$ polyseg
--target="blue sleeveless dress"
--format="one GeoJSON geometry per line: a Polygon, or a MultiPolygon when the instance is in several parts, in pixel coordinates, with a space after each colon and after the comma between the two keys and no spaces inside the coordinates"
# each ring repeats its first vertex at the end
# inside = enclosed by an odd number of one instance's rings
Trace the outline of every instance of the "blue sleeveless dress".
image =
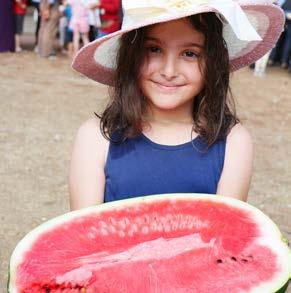
{"type": "Polygon", "coordinates": [[[118,144],[110,142],[108,154],[105,169],[105,174],[106,178],[104,202],[108,202],[122,199],[155,194],[170,193],[206,193],[215,194],[224,163],[225,150],[226,140],[219,140],[208,149],[199,136],[192,141],[175,146],[157,144],[142,134],[135,138],[125,140],[125,142],[118,144]]]}

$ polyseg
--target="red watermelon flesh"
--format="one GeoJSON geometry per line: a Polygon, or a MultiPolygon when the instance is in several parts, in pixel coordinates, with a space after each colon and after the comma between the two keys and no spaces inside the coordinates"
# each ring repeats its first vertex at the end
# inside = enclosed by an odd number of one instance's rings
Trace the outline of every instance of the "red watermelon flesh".
{"type": "Polygon", "coordinates": [[[275,292],[288,280],[290,272],[290,253],[275,225],[260,211],[242,202],[221,197],[189,195],[169,195],[122,201],[111,204],[106,204],[64,215],[48,222],[29,233],[16,248],[12,256],[10,267],[10,292],[146,292],[261,292],[275,292]]]}

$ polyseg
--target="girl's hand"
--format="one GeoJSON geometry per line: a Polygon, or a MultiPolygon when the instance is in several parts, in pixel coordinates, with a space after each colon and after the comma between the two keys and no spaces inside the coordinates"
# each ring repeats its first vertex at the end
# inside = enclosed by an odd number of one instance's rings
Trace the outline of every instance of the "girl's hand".
{"type": "Polygon", "coordinates": [[[223,171],[222,172],[218,185],[217,194],[227,196],[234,197],[241,200],[246,201],[248,195],[251,179],[253,166],[254,154],[253,145],[251,137],[247,130],[240,124],[236,124],[232,129],[229,134],[227,138],[223,171]]]}

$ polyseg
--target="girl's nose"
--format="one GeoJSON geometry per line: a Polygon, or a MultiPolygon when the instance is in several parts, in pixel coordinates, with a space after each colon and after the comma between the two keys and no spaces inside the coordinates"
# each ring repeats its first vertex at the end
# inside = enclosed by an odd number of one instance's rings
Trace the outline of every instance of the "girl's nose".
{"type": "Polygon", "coordinates": [[[164,56],[161,66],[160,70],[160,74],[167,80],[170,80],[177,76],[177,65],[174,56],[167,55],[169,56],[164,56]]]}

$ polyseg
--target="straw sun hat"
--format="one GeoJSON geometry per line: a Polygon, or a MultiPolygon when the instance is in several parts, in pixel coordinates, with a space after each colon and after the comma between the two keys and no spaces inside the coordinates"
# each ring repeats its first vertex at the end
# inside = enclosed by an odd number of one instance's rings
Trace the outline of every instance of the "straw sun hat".
{"type": "Polygon", "coordinates": [[[123,0],[122,2],[124,13],[122,28],[118,31],[96,40],[81,49],[73,61],[73,68],[84,75],[96,81],[107,85],[111,85],[114,77],[116,62],[116,55],[118,50],[120,37],[125,33],[149,25],[173,20],[200,13],[213,12],[218,13],[224,24],[223,31],[223,36],[226,42],[228,48],[230,59],[230,70],[235,71],[254,62],[266,54],[269,50],[273,48],[283,29],[285,18],[282,10],[270,0],[159,0],[123,0]]]}

